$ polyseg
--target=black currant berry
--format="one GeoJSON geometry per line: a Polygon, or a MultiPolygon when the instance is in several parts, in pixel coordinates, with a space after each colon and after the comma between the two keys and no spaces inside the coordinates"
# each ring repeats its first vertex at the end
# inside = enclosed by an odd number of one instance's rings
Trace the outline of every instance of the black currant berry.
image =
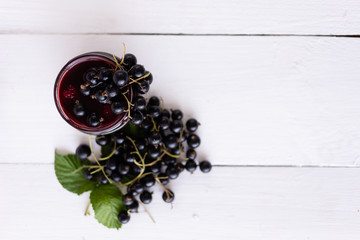
{"type": "Polygon", "coordinates": [[[136,65],[132,66],[128,73],[136,78],[138,78],[144,75],[145,74],[145,70],[144,66],[139,64],[134,64],[136,65]]]}
{"type": "Polygon", "coordinates": [[[195,132],[197,129],[199,124],[197,120],[195,119],[189,119],[188,121],[187,119],[186,126],[187,130],[190,132],[195,132]]]}
{"type": "Polygon", "coordinates": [[[148,104],[150,106],[160,106],[160,99],[158,97],[154,96],[153,96],[149,99],[148,104]]]}
{"type": "Polygon", "coordinates": [[[140,182],[136,182],[130,186],[129,189],[130,191],[129,192],[134,196],[136,196],[144,191],[144,187],[143,184],[140,183],[140,182]]]}
{"type": "Polygon", "coordinates": [[[151,172],[155,173],[159,173],[161,170],[161,162],[158,162],[150,166],[150,168],[151,172]]]}
{"type": "Polygon", "coordinates": [[[141,93],[139,94],[144,94],[148,92],[150,88],[150,85],[144,80],[140,80],[138,83],[140,84],[136,84],[136,88],[137,92],[141,93]]]}
{"type": "Polygon", "coordinates": [[[145,191],[140,194],[140,199],[142,203],[147,204],[151,203],[152,199],[152,194],[149,192],[145,190],[145,191]]]}
{"type": "Polygon", "coordinates": [[[112,77],[112,70],[107,68],[101,68],[99,71],[99,80],[105,82],[109,81],[112,77]]]}
{"type": "Polygon", "coordinates": [[[132,111],[131,114],[131,122],[136,125],[140,125],[143,121],[144,117],[142,113],[142,112],[135,110],[136,111],[132,111]]]}
{"type": "Polygon", "coordinates": [[[103,90],[100,89],[96,91],[95,95],[95,99],[99,101],[99,102],[103,102],[107,100],[108,97],[107,96],[103,90]]]}
{"type": "Polygon", "coordinates": [[[159,120],[158,119],[158,124],[161,130],[166,130],[168,129],[170,125],[170,121],[168,117],[164,116],[161,116],[159,120]]]}
{"type": "Polygon", "coordinates": [[[141,173],[142,169],[140,168],[141,167],[135,164],[133,164],[131,165],[132,171],[133,173],[137,174],[141,173]]]}
{"type": "Polygon", "coordinates": [[[108,159],[106,163],[107,168],[108,168],[113,171],[114,170],[116,170],[118,163],[117,159],[112,157],[113,158],[108,159]]]}
{"type": "Polygon", "coordinates": [[[193,160],[187,160],[186,163],[185,167],[187,171],[192,172],[194,172],[196,170],[197,166],[196,162],[193,160]]]}
{"type": "Polygon", "coordinates": [[[169,110],[165,109],[164,108],[161,112],[161,116],[164,117],[170,118],[170,114],[169,110]]]}
{"type": "Polygon", "coordinates": [[[153,124],[152,120],[148,117],[146,117],[143,121],[141,125],[142,129],[146,130],[144,131],[149,131],[153,128],[153,124]]]}
{"type": "Polygon", "coordinates": [[[90,86],[84,85],[80,85],[80,93],[85,96],[89,96],[91,93],[91,91],[90,86]]]}
{"type": "Polygon", "coordinates": [[[200,162],[199,166],[201,171],[204,173],[207,173],[211,171],[212,167],[211,163],[210,162],[205,160],[205,161],[200,162]]]}
{"type": "Polygon", "coordinates": [[[146,70],[145,75],[149,73],[149,74],[144,80],[150,85],[151,85],[153,81],[153,77],[152,74],[147,71],[146,70]]]}
{"type": "Polygon", "coordinates": [[[162,137],[161,139],[161,134],[159,132],[155,131],[151,132],[150,131],[148,138],[148,143],[152,144],[153,145],[157,145],[161,143],[162,137]]]}
{"type": "Polygon", "coordinates": [[[166,170],[166,174],[169,178],[170,179],[175,179],[179,176],[179,172],[178,168],[174,165],[169,165],[171,166],[168,166],[166,170]]]}
{"type": "Polygon", "coordinates": [[[85,108],[82,104],[78,103],[76,103],[73,108],[73,113],[76,115],[74,116],[81,117],[85,115],[85,108]]]}
{"type": "Polygon", "coordinates": [[[113,78],[113,82],[116,86],[121,87],[125,86],[129,81],[129,77],[127,72],[124,70],[118,70],[114,72],[113,78]]]}
{"type": "Polygon", "coordinates": [[[195,134],[190,134],[187,139],[188,146],[192,148],[197,148],[200,144],[200,138],[195,134]]]}
{"type": "Polygon", "coordinates": [[[133,163],[135,160],[135,155],[129,152],[125,152],[124,155],[124,160],[129,163],[133,163]]]}
{"type": "Polygon", "coordinates": [[[164,142],[167,148],[173,149],[178,147],[178,138],[173,134],[168,135],[165,139],[164,142]]]}
{"type": "Polygon", "coordinates": [[[135,201],[130,205],[126,206],[127,209],[130,210],[131,213],[137,212],[138,210],[139,204],[137,200],[133,200],[135,201]]]}
{"type": "Polygon", "coordinates": [[[95,140],[97,144],[101,146],[105,146],[111,142],[111,136],[109,135],[99,135],[97,136],[96,136],[95,140]]]}
{"type": "Polygon", "coordinates": [[[122,177],[120,174],[121,173],[116,172],[112,172],[111,177],[114,181],[119,183],[121,181],[122,177]]]}
{"type": "Polygon", "coordinates": [[[139,96],[135,97],[135,98],[133,102],[134,106],[135,111],[136,110],[144,110],[146,107],[146,99],[142,96],[139,96]]]}
{"type": "Polygon", "coordinates": [[[96,113],[91,113],[88,117],[87,119],[87,123],[92,127],[98,127],[100,124],[100,120],[96,113]]]}
{"type": "Polygon", "coordinates": [[[130,165],[127,163],[120,162],[118,166],[118,170],[121,175],[127,175],[129,173],[130,169],[130,165]]]}
{"type": "Polygon", "coordinates": [[[82,144],[78,146],[76,150],[76,155],[79,159],[84,160],[88,158],[90,156],[91,152],[90,147],[88,145],[82,144]]]}
{"type": "Polygon", "coordinates": [[[156,147],[153,145],[149,145],[148,148],[148,154],[150,158],[155,159],[159,157],[161,153],[161,149],[160,147],[156,147]]]}
{"type": "Polygon", "coordinates": [[[92,180],[94,177],[95,176],[91,174],[91,170],[87,169],[84,171],[84,177],[89,180],[92,180]]]}
{"type": "Polygon", "coordinates": [[[109,183],[108,180],[104,174],[100,174],[99,177],[99,182],[102,184],[108,184],[109,183]]]}
{"type": "Polygon", "coordinates": [[[85,80],[91,84],[92,85],[94,85],[98,83],[99,81],[97,74],[97,73],[96,69],[92,69],[94,68],[90,69],[85,73],[85,80]]]}
{"type": "Polygon", "coordinates": [[[123,210],[125,211],[121,211],[118,216],[118,219],[121,224],[125,224],[129,222],[130,218],[130,216],[127,211],[123,210]]]}
{"type": "Polygon", "coordinates": [[[170,130],[175,133],[180,133],[181,129],[182,131],[183,125],[183,124],[181,120],[175,120],[171,122],[170,126],[170,130]]]}
{"type": "Polygon", "coordinates": [[[151,174],[144,176],[141,180],[142,184],[146,187],[148,188],[153,186],[155,183],[155,179],[153,175],[151,174]]]}
{"type": "Polygon", "coordinates": [[[144,139],[138,139],[135,141],[136,145],[136,146],[140,152],[141,151],[144,150],[146,146],[146,143],[144,139]]]}
{"type": "Polygon", "coordinates": [[[169,203],[173,202],[175,196],[173,192],[171,190],[167,189],[167,191],[165,191],[162,195],[162,197],[165,202],[169,203]]]}
{"type": "Polygon", "coordinates": [[[110,84],[106,86],[105,91],[107,95],[109,98],[113,98],[117,96],[119,92],[118,88],[112,84],[110,84]]]}
{"type": "Polygon", "coordinates": [[[111,107],[112,112],[118,115],[123,113],[125,109],[125,104],[121,101],[114,101],[116,102],[112,102],[110,107],[111,107]]]}
{"type": "Polygon", "coordinates": [[[174,158],[170,156],[165,156],[161,159],[163,159],[163,163],[168,166],[173,165],[177,164],[176,163],[176,158],[174,158]]]}
{"type": "Polygon", "coordinates": [[[127,53],[126,55],[125,53],[123,64],[126,69],[130,69],[131,68],[137,63],[137,59],[136,58],[133,54],[129,53],[127,53]]]}
{"type": "Polygon", "coordinates": [[[150,114],[155,118],[159,117],[161,113],[161,110],[159,106],[149,106],[148,111],[149,115],[150,114]]]}
{"type": "Polygon", "coordinates": [[[118,131],[114,133],[113,137],[115,141],[117,144],[121,144],[124,143],[126,136],[124,132],[122,131],[118,131]]]}
{"type": "Polygon", "coordinates": [[[186,157],[191,160],[195,160],[197,155],[196,151],[193,149],[188,149],[186,153],[186,157]]]}
{"type": "Polygon", "coordinates": [[[183,114],[182,111],[181,111],[177,109],[175,110],[173,110],[171,116],[173,120],[181,120],[183,118],[183,114]]]}
{"type": "Polygon", "coordinates": [[[129,205],[133,204],[133,203],[135,200],[134,195],[133,197],[132,193],[128,193],[124,195],[123,194],[122,201],[125,206],[129,206],[129,205]]]}

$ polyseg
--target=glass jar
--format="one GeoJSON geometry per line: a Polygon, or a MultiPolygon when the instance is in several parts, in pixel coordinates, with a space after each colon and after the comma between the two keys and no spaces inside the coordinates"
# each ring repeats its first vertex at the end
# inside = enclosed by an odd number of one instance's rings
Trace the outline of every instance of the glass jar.
{"type": "MultiPolygon", "coordinates": [[[[100,103],[88,96],[83,96],[80,92],[80,85],[84,83],[84,76],[86,71],[91,68],[97,68],[104,67],[114,69],[116,68],[116,63],[113,55],[103,52],[90,52],[78,56],[70,60],[61,70],[56,79],[54,89],[54,97],[56,106],[63,119],[69,124],[75,128],[87,134],[98,135],[109,134],[118,130],[127,124],[129,120],[127,112],[124,112],[118,115],[114,114],[110,108],[110,104],[104,104],[100,103]],[[95,112],[100,115],[103,120],[99,126],[95,127],[89,125],[86,120],[86,116],[80,117],[76,116],[73,112],[73,107],[78,102],[84,103],[90,112],[95,112]]],[[[134,92],[131,86],[128,85],[126,93],[127,100],[131,102],[134,96],[134,92]]]]}

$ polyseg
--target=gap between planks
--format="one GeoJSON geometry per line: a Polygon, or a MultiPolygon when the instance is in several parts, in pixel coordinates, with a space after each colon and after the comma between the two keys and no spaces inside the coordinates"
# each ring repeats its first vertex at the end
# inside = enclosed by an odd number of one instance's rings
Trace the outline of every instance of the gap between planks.
{"type": "MultiPolygon", "coordinates": [[[[346,165],[265,165],[261,164],[257,165],[257,164],[252,165],[246,164],[239,165],[229,164],[213,164],[215,165],[211,165],[215,168],[341,168],[360,168],[360,166],[346,165]]],[[[0,165],[54,165],[54,163],[50,162],[49,163],[43,162],[0,162],[0,165]]]]}
{"type": "Polygon", "coordinates": [[[241,34],[219,33],[199,33],[201,34],[195,33],[129,33],[123,32],[125,33],[117,32],[94,32],[82,33],[60,32],[51,32],[15,31],[14,32],[10,31],[0,31],[0,35],[76,35],[74,36],[81,35],[105,35],[105,36],[109,35],[120,36],[192,36],[207,37],[211,36],[216,37],[258,37],[312,37],[331,38],[335,37],[336,38],[360,38],[360,34],[318,34],[241,34]]]}

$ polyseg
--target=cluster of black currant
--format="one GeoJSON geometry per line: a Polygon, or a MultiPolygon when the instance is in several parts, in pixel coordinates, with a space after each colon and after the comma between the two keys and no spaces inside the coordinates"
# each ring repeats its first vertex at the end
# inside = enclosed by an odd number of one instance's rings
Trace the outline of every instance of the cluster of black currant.
{"type": "MultiPolygon", "coordinates": [[[[116,116],[126,112],[130,113],[131,99],[129,99],[130,94],[129,91],[133,91],[135,95],[144,94],[148,92],[153,79],[151,72],[146,71],[143,65],[137,64],[137,58],[132,54],[129,53],[124,55],[122,59],[113,58],[116,62],[116,69],[103,67],[89,69],[84,73],[83,82],[78,89],[83,96],[87,96],[99,103],[104,104],[104,109],[109,106],[111,110],[116,116]]],[[[73,107],[73,114],[79,118],[86,117],[86,123],[92,127],[98,127],[104,120],[104,116],[102,116],[97,112],[87,112],[86,104],[77,100],[73,107]]],[[[135,116],[138,113],[134,112],[135,116]]]]}
{"type": "MultiPolygon", "coordinates": [[[[132,120],[132,124],[127,124],[128,130],[124,129],[108,135],[97,135],[95,141],[103,149],[101,158],[98,159],[98,165],[90,166],[85,170],[84,174],[86,179],[98,181],[101,185],[110,183],[120,186],[127,186],[127,191],[122,200],[127,209],[122,211],[118,215],[119,222],[123,224],[127,223],[130,219],[130,213],[137,211],[139,204],[139,200],[146,205],[152,201],[152,193],[148,189],[157,183],[161,185],[164,190],[162,197],[165,202],[169,203],[173,201],[175,196],[173,192],[164,186],[170,181],[177,178],[185,169],[190,172],[194,172],[198,166],[196,159],[197,154],[195,149],[200,145],[200,138],[194,133],[197,129],[199,125],[198,121],[192,118],[183,123],[183,113],[179,110],[172,110],[164,109],[159,98],[154,96],[147,101],[141,96],[137,96],[134,102],[134,112],[139,112],[139,117],[133,115],[132,120]],[[139,199],[135,198],[139,195],[139,199]]],[[[82,144],[76,150],[77,157],[85,160],[90,156],[92,147],[91,146],[82,144]]],[[[206,173],[211,170],[212,166],[209,161],[204,160],[199,163],[199,167],[202,172],[206,173]]]]}

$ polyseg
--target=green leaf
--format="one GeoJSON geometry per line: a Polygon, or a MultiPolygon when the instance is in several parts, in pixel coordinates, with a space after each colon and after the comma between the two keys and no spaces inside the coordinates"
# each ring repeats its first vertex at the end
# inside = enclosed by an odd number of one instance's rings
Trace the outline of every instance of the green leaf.
{"type": "Polygon", "coordinates": [[[85,161],[81,161],[76,155],[72,154],[65,155],[61,155],[55,152],[55,173],[58,180],[63,187],[69,191],[75,193],[79,195],[85,192],[93,189],[96,182],[88,180],[84,178],[84,169],[79,170],[84,163],[86,164],[90,162],[85,161]]]}
{"type": "Polygon", "coordinates": [[[90,195],[90,201],[93,207],[95,213],[95,217],[100,223],[109,228],[114,228],[118,229],[122,226],[118,220],[118,215],[120,211],[126,209],[122,201],[122,197],[123,195],[119,188],[110,184],[106,185],[101,185],[93,190],[90,195]]]}

